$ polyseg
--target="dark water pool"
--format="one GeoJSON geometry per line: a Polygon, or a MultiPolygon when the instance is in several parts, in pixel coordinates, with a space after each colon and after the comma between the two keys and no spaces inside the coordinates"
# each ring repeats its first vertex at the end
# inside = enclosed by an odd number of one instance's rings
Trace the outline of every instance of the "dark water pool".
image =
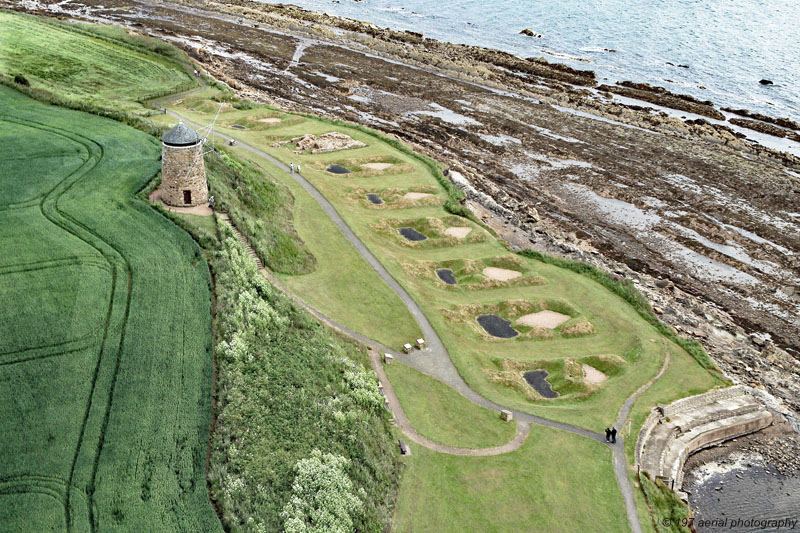
{"type": "Polygon", "coordinates": [[[344,167],[339,165],[334,164],[327,166],[326,170],[331,173],[338,174],[346,174],[351,172],[351,171],[344,167]]]}
{"type": "Polygon", "coordinates": [[[456,285],[457,281],[451,269],[437,269],[436,272],[437,276],[444,282],[450,285],[456,285]]]}
{"type": "MultiPolygon", "coordinates": [[[[696,525],[698,533],[716,533],[726,531],[733,531],[738,533],[758,531],[778,531],[772,528],[761,529],[759,525],[749,524],[745,520],[777,520],[800,519],[800,477],[789,477],[779,474],[776,469],[757,454],[750,455],[735,453],[720,460],[703,465],[688,473],[684,479],[683,490],[689,494],[689,502],[697,521],[696,525]]],[[[779,531],[787,531],[788,527],[779,531]]]]}
{"type": "Polygon", "coordinates": [[[407,227],[403,227],[398,230],[401,235],[407,239],[411,241],[423,241],[427,239],[425,235],[412,228],[407,227]]]}
{"type": "Polygon", "coordinates": [[[237,124],[235,124],[231,126],[231,128],[236,129],[242,130],[246,130],[247,129],[245,126],[237,124]]]}
{"type": "Polygon", "coordinates": [[[520,334],[515,329],[511,327],[510,322],[496,315],[490,315],[482,315],[477,317],[477,321],[486,332],[493,336],[501,338],[512,338],[520,334]]]}
{"type": "Polygon", "coordinates": [[[538,393],[545,398],[551,399],[559,397],[559,394],[553,390],[550,384],[546,379],[548,372],[544,370],[538,370],[534,371],[528,371],[523,374],[525,381],[538,393]]]}
{"type": "Polygon", "coordinates": [[[368,200],[373,204],[374,204],[378,205],[383,204],[383,200],[377,194],[371,193],[366,195],[368,200]]]}

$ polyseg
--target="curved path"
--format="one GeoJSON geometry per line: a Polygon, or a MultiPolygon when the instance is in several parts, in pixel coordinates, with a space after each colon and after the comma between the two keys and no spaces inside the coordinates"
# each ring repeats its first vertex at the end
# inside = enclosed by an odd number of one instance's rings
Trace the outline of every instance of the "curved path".
{"type": "MultiPolygon", "coordinates": [[[[416,369],[434,377],[453,388],[474,403],[496,411],[507,410],[512,412],[518,424],[518,432],[514,439],[501,447],[481,450],[471,450],[447,447],[430,441],[417,434],[403,414],[407,427],[403,427],[398,416],[398,424],[411,440],[421,445],[447,453],[456,453],[462,455],[479,455],[483,452],[494,451],[483,455],[494,455],[511,451],[522,444],[527,435],[530,423],[564,430],[605,444],[604,435],[587,429],[543,418],[524,412],[507,408],[484,398],[468,386],[456,369],[444,344],[417,303],[386,269],[347,224],[335,208],[320,191],[300,174],[293,172],[282,162],[258,148],[219,132],[213,133],[225,141],[235,140],[237,146],[267,160],[282,171],[288,174],[310,194],[354,248],[401,299],[417,322],[424,336],[428,347],[424,350],[416,350],[410,354],[395,354],[398,360],[416,369]]],[[[615,445],[609,445],[612,451],[615,477],[622,493],[630,528],[633,533],[642,532],[627,470],[627,463],[624,452],[624,440],[620,437],[615,445]]],[[[374,341],[342,327],[313,309],[313,314],[325,322],[373,347],[383,346],[374,341]]],[[[632,404],[663,372],[666,364],[660,373],[629,397],[620,412],[623,422],[632,404]]],[[[171,110],[164,109],[166,113],[197,129],[204,127],[171,110]]],[[[199,92],[203,88],[158,100],[164,102],[199,92]]],[[[391,385],[383,372],[382,381],[387,392],[391,385]]],[[[381,368],[380,361],[371,356],[371,361],[375,369],[381,368]]],[[[278,281],[270,276],[273,282],[278,281]]]]}

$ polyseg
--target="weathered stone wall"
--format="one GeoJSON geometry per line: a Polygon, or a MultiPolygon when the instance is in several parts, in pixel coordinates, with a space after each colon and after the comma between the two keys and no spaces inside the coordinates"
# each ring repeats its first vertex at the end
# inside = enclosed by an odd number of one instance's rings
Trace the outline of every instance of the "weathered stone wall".
{"type": "Polygon", "coordinates": [[[636,461],[641,463],[641,457],[645,446],[653,429],[667,417],[675,416],[681,412],[717,401],[734,397],[744,394],[750,393],[749,388],[739,385],[715,390],[702,394],[692,396],[677,400],[668,405],[662,405],[652,408],[650,413],[641,428],[638,436],[636,450],[636,461]]]}
{"type": "Polygon", "coordinates": [[[666,483],[674,482],[675,490],[681,490],[683,478],[683,466],[688,456],[699,450],[764,428],[772,422],[774,416],[753,394],[750,388],[740,385],[693,396],[653,408],[639,433],[636,449],[636,461],[648,474],[664,479],[666,483]]]}
{"type": "Polygon", "coordinates": [[[202,152],[203,146],[201,141],[196,145],[185,147],[170,146],[162,143],[162,186],[163,192],[162,199],[166,204],[174,206],[194,206],[208,203],[208,189],[202,152]],[[184,192],[187,190],[191,191],[191,203],[184,202],[184,192]]]}
{"type": "Polygon", "coordinates": [[[731,398],[748,393],[746,387],[739,385],[716,390],[710,392],[681,399],[661,408],[665,417],[671,417],[676,415],[681,412],[696,408],[713,402],[731,398]]]}

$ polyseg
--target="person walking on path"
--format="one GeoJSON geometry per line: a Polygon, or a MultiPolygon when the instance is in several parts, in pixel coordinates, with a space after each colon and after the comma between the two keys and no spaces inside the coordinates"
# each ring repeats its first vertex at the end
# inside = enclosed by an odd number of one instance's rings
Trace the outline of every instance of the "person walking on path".
{"type": "Polygon", "coordinates": [[[214,212],[215,204],[215,199],[213,195],[209,197],[208,201],[208,205],[211,209],[213,213],[214,212]]]}
{"type": "Polygon", "coordinates": [[[300,164],[298,162],[297,169],[297,173],[300,174],[301,170],[300,164]]]}
{"type": "Polygon", "coordinates": [[[610,442],[611,435],[611,431],[608,427],[606,428],[605,429],[605,436],[606,442],[610,442]]]}
{"type": "Polygon", "coordinates": [[[610,434],[611,434],[611,441],[612,443],[616,443],[616,438],[617,432],[616,428],[612,426],[610,434]]]}
{"type": "Polygon", "coordinates": [[[293,174],[294,172],[294,163],[290,163],[290,170],[293,174]]]}

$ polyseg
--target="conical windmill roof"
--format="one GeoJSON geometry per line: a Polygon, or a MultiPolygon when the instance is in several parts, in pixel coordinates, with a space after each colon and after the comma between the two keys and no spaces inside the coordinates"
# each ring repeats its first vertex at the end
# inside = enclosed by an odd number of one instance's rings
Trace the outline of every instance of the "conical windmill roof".
{"type": "Polygon", "coordinates": [[[163,143],[172,146],[188,146],[196,144],[202,140],[199,134],[181,122],[180,122],[165,133],[161,139],[163,143]]]}

